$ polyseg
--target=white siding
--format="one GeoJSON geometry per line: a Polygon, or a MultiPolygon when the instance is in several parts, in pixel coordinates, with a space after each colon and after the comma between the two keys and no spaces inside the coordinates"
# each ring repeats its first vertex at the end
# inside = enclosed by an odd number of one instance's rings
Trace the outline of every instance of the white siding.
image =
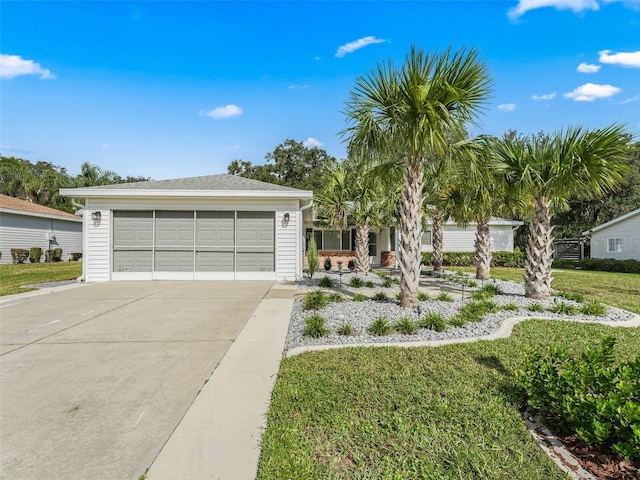
{"type": "MultiPolygon", "coordinates": [[[[447,252],[473,252],[475,249],[475,225],[470,225],[465,228],[460,228],[454,225],[445,225],[443,228],[443,250],[447,252]]],[[[490,225],[491,247],[492,251],[504,251],[513,252],[513,234],[512,227],[508,225],[490,225]]],[[[422,245],[422,251],[433,251],[432,245],[422,245]]],[[[432,231],[432,225],[427,228],[432,231]]]]}
{"type": "Polygon", "coordinates": [[[275,219],[276,231],[276,265],[277,279],[280,281],[291,281],[296,280],[298,273],[297,235],[298,233],[298,219],[297,210],[284,210],[280,209],[276,211],[275,219]],[[284,222],[283,218],[285,213],[289,213],[290,218],[289,222],[284,222]]]}
{"type": "Polygon", "coordinates": [[[591,258],[635,259],[640,261],[640,214],[628,218],[603,229],[593,232],[591,240],[591,258]],[[622,239],[622,252],[607,252],[608,239],[616,239],[614,238],[622,239]]]}
{"type": "Polygon", "coordinates": [[[111,210],[94,206],[91,202],[87,201],[85,205],[84,214],[84,223],[87,240],[83,257],[85,264],[85,281],[90,282],[110,281],[111,265],[111,238],[112,234],[111,225],[111,210]],[[97,211],[101,211],[101,219],[97,221],[92,220],[91,214],[97,211]]]}
{"type": "Polygon", "coordinates": [[[63,248],[63,260],[68,260],[70,252],[82,252],[82,223],[27,215],[22,215],[4,212],[0,212],[0,249],[2,253],[0,263],[5,264],[13,263],[10,251],[13,248],[22,248],[28,250],[33,247],[40,247],[44,251],[40,261],[44,261],[44,253],[48,248],[63,248]],[[49,239],[52,233],[55,237],[55,241],[50,244],[49,239]]]}

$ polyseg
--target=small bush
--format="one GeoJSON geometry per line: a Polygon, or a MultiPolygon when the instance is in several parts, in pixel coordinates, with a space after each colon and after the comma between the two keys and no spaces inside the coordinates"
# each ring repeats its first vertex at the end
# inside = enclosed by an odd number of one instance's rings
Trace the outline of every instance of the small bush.
{"type": "Polygon", "coordinates": [[[303,337],[319,338],[327,335],[330,333],[329,329],[325,325],[325,319],[319,315],[315,314],[305,319],[305,326],[302,333],[303,337]]]}
{"type": "Polygon", "coordinates": [[[485,292],[481,290],[476,290],[478,291],[474,291],[470,292],[469,297],[474,300],[485,300],[487,299],[491,296],[485,292]]]}
{"type": "Polygon", "coordinates": [[[560,292],[559,291],[558,296],[562,297],[568,300],[572,300],[578,303],[580,303],[584,302],[585,298],[583,294],[576,292],[560,292]]]}
{"type": "Polygon", "coordinates": [[[314,273],[318,270],[319,266],[319,259],[317,251],[317,247],[315,239],[312,235],[309,241],[306,255],[307,259],[308,271],[311,279],[314,273]]]}
{"type": "Polygon", "coordinates": [[[449,319],[449,322],[452,326],[457,327],[461,327],[466,324],[468,320],[465,316],[458,314],[449,319]]]}
{"type": "Polygon", "coordinates": [[[10,249],[11,254],[13,263],[16,264],[21,264],[25,262],[29,257],[29,251],[25,249],[20,249],[14,248],[16,249],[10,249]]]}
{"type": "Polygon", "coordinates": [[[349,260],[348,263],[348,269],[353,272],[355,269],[355,261],[353,260],[349,260]]]}
{"type": "Polygon", "coordinates": [[[325,271],[327,271],[331,270],[332,266],[332,262],[331,257],[326,257],[324,261],[324,267],[325,271]]]}
{"type": "Polygon", "coordinates": [[[516,303],[510,302],[509,303],[503,304],[501,307],[502,310],[509,311],[514,311],[519,310],[519,306],[516,303]]]}
{"type": "Polygon", "coordinates": [[[326,294],[320,290],[315,290],[306,294],[303,301],[303,308],[306,310],[317,310],[327,305],[329,301],[326,294]]]}
{"type": "Polygon", "coordinates": [[[70,260],[73,261],[78,261],[82,259],[83,253],[81,252],[71,252],[70,255],[71,256],[70,260]]]}
{"type": "Polygon", "coordinates": [[[394,297],[396,301],[400,301],[402,297],[402,295],[401,291],[400,291],[396,292],[396,293],[394,297]]]}
{"type": "Polygon", "coordinates": [[[425,328],[439,332],[446,330],[446,322],[444,318],[440,313],[430,312],[425,315],[425,317],[419,321],[419,327],[425,328]]]}
{"type": "Polygon", "coordinates": [[[545,308],[540,304],[536,302],[533,303],[532,303],[528,306],[528,310],[532,312],[544,312],[545,310],[545,308]]]}
{"type": "Polygon", "coordinates": [[[326,276],[321,278],[318,285],[321,287],[326,288],[331,288],[333,287],[333,283],[332,279],[326,276]]]}
{"type": "Polygon", "coordinates": [[[343,323],[337,330],[338,335],[349,336],[354,335],[354,331],[353,327],[349,324],[347,323],[343,323]]]}
{"type": "Polygon", "coordinates": [[[382,287],[387,288],[391,287],[393,284],[392,280],[389,278],[385,278],[382,283],[382,287]]]}
{"type": "MultiPolygon", "coordinates": [[[[526,260],[526,254],[519,252],[492,252],[491,267],[515,267],[524,268],[526,260]]],[[[474,253],[470,252],[443,252],[443,266],[473,266],[475,263],[474,253]]],[[[432,265],[433,257],[433,252],[422,252],[422,263],[426,265],[432,265]]]]}
{"type": "Polygon", "coordinates": [[[358,293],[356,293],[351,297],[352,301],[361,302],[359,301],[364,301],[368,298],[362,294],[358,293]]]}
{"type": "Polygon", "coordinates": [[[417,293],[417,297],[419,301],[423,302],[424,301],[429,301],[430,299],[430,297],[428,293],[423,291],[418,291],[417,293]]]}
{"type": "Polygon", "coordinates": [[[42,248],[38,247],[31,247],[29,253],[29,261],[32,263],[39,263],[42,256],[42,248]]]}
{"type": "Polygon", "coordinates": [[[607,307],[600,303],[594,300],[592,300],[583,304],[580,310],[581,313],[585,315],[597,316],[601,316],[607,314],[607,307]]]}
{"type": "Polygon", "coordinates": [[[349,283],[349,286],[355,288],[360,288],[364,286],[364,281],[359,277],[353,276],[355,277],[352,277],[349,283]]]}
{"type": "Polygon", "coordinates": [[[480,290],[489,296],[499,295],[500,291],[496,284],[492,283],[486,283],[480,290]]]}
{"type": "Polygon", "coordinates": [[[578,310],[575,306],[570,305],[564,302],[558,302],[551,307],[550,311],[551,311],[557,314],[568,315],[575,315],[578,310]]]}
{"type": "Polygon", "coordinates": [[[388,301],[389,299],[383,291],[379,291],[375,293],[372,298],[375,301],[388,301]]]}
{"type": "Polygon", "coordinates": [[[443,291],[441,291],[439,295],[436,298],[436,300],[440,301],[449,302],[453,302],[454,300],[452,296],[452,295],[447,292],[443,291]]]}
{"type": "Polygon", "coordinates": [[[374,288],[375,286],[374,282],[372,281],[366,281],[365,283],[364,281],[364,286],[368,288],[374,288]]]}
{"type": "Polygon", "coordinates": [[[495,303],[487,300],[468,302],[459,312],[458,316],[462,317],[467,322],[476,322],[481,321],[486,314],[498,312],[499,307],[495,303]]]}
{"type": "Polygon", "coordinates": [[[390,334],[393,330],[392,326],[387,319],[383,317],[379,317],[372,322],[368,329],[369,334],[376,336],[384,336],[390,334]]]}
{"type": "Polygon", "coordinates": [[[578,438],[589,444],[606,446],[625,459],[640,459],[640,437],[638,429],[640,422],[640,355],[631,361],[616,363],[614,355],[615,338],[604,336],[601,346],[589,350],[579,355],[571,355],[561,348],[549,348],[545,354],[534,352],[526,356],[521,366],[514,373],[515,382],[524,390],[527,403],[534,408],[540,410],[543,420],[564,430],[568,427],[578,438]]]}
{"type": "Polygon", "coordinates": [[[409,335],[413,335],[417,333],[418,329],[418,325],[412,320],[408,317],[402,317],[395,323],[394,327],[396,331],[402,334],[409,335]]]}
{"type": "Polygon", "coordinates": [[[45,261],[48,262],[60,262],[62,258],[62,248],[57,247],[51,250],[47,250],[45,253],[45,261]]]}
{"type": "Polygon", "coordinates": [[[331,293],[328,297],[329,302],[338,303],[342,302],[344,300],[343,296],[339,293],[337,292],[333,292],[335,293],[331,293]]]}

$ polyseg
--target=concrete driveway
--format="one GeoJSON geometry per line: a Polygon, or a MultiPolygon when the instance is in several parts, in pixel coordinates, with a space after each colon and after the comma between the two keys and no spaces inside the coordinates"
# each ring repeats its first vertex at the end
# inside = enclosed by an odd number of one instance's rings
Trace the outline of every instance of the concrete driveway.
{"type": "Polygon", "coordinates": [[[137,479],[159,453],[203,386],[262,299],[269,291],[274,282],[117,282],[86,285],[4,304],[0,308],[0,450],[2,479],[137,479]]]}

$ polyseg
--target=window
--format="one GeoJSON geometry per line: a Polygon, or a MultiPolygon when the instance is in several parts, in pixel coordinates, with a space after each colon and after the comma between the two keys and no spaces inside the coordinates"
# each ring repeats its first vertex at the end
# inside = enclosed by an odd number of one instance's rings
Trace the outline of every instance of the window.
{"type": "Polygon", "coordinates": [[[423,232],[422,237],[422,245],[432,245],[432,232],[431,230],[427,230],[423,232]]]}
{"type": "Polygon", "coordinates": [[[608,239],[607,248],[607,253],[618,253],[622,252],[622,238],[610,238],[608,239]]]}
{"type": "Polygon", "coordinates": [[[323,233],[323,250],[341,250],[341,232],[333,230],[325,230],[323,233]]]}

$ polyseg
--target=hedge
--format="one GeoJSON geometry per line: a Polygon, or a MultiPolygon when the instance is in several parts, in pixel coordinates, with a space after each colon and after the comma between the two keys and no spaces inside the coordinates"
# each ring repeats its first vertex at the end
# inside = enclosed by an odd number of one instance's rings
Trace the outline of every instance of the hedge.
{"type": "Polygon", "coordinates": [[[62,248],[57,247],[59,248],[55,248],[52,250],[47,250],[45,253],[45,261],[48,262],[60,262],[62,259],[62,252],[63,252],[62,248]]]}
{"type": "Polygon", "coordinates": [[[30,250],[29,257],[29,261],[32,263],[39,263],[42,256],[42,248],[38,247],[31,247],[30,250]]]}
{"type": "MultiPolygon", "coordinates": [[[[493,252],[492,257],[491,266],[498,267],[524,267],[527,254],[519,252],[493,252]]],[[[475,254],[472,252],[443,252],[443,266],[475,266],[475,254]]],[[[433,252],[422,252],[422,263],[426,265],[432,265],[433,256],[433,252]]]]}
{"type": "Polygon", "coordinates": [[[29,250],[17,248],[13,248],[15,249],[10,249],[11,254],[13,263],[16,264],[21,264],[25,262],[29,257],[29,250]]]}
{"type": "Polygon", "coordinates": [[[585,258],[580,261],[578,265],[584,270],[604,271],[608,272],[629,273],[640,273],[640,261],[631,259],[621,260],[609,258],[608,259],[590,258],[585,258]]]}

